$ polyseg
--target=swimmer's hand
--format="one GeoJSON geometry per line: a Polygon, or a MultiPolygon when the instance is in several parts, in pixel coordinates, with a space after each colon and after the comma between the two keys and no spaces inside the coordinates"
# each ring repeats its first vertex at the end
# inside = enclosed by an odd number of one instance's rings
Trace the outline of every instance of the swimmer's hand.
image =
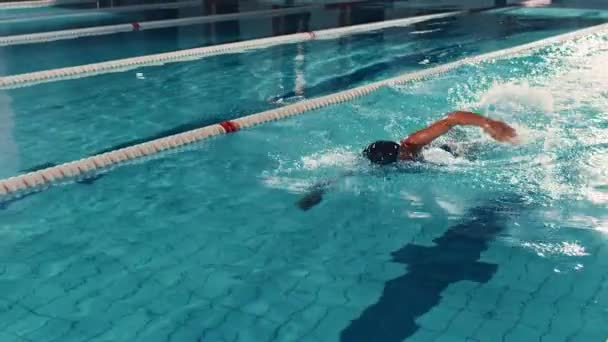
{"type": "Polygon", "coordinates": [[[309,192],[297,202],[297,206],[302,210],[306,211],[312,208],[318,204],[323,200],[323,196],[335,183],[348,177],[354,176],[356,174],[352,171],[347,171],[336,177],[331,179],[327,179],[317,183],[313,185],[309,192]]]}
{"type": "Polygon", "coordinates": [[[318,204],[322,201],[323,197],[324,190],[318,188],[313,190],[300,199],[297,203],[297,206],[304,211],[306,211],[310,209],[318,204]]]}
{"type": "Polygon", "coordinates": [[[501,121],[489,119],[486,120],[482,127],[485,132],[493,138],[498,141],[503,142],[513,142],[517,135],[516,130],[507,124],[501,121]]]}

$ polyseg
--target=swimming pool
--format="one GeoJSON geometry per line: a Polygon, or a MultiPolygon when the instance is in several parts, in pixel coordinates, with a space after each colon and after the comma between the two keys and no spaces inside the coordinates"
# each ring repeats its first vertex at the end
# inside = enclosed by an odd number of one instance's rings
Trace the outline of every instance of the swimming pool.
{"type": "Polygon", "coordinates": [[[356,14],[351,16],[357,22],[375,21],[389,18],[394,15],[399,16],[405,16],[409,12],[422,12],[448,10],[452,7],[439,9],[427,8],[394,7],[381,1],[359,0],[336,0],[320,1],[310,4],[298,4],[290,2],[243,1],[235,0],[224,1],[207,0],[184,0],[171,2],[134,4],[125,4],[121,6],[83,9],[56,9],[42,13],[13,14],[13,11],[0,11],[0,34],[4,36],[19,35],[70,29],[70,30],[122,24],[140,23],[144,24],[151,21],[167,20],[176,22],[170,19],[199,18],[213,16],[219,19],[234,14],[239,14],[243,17],[261,17],[268,16],[265,12],[272,10],[279,12],[287,12],[291,14],[304,13],[314,10],[330,9],[337,10],[346,6],[356,14]]]}
{"type": "Polygon", "coordinates": [[[237,54],[214,56],[198,61],[171,64],[85,78],[4,91],[8,107],[6,121],[14,125],[11,140],[15,145],[18,161],[1,163],[0,175],[9,176],[40,165],[64,162],[123,146],[257,112],[306,98],[316,97],[405,72],[449,62],[463,57],[513,46],[600,22],[596,20],[574,20],[546,17],[530,18],[484,12],[434,20],[403,28],[394,28],[332,40],[323,40],[300,44],[289,44],[237,54]],[[479,32],[473,23],[491,19],[498,24],[493,30],[479,32]],[[61,127],[61,134],[56,130],[48,127],[61,127]],[[162,101],[155,100],[162,93],[162,101]]]}
{"type": "MultiPolygon", "coordinates": [[[[1,212],[0,328],[2,340],[65,341],[99,340],[242,341],[358,341],[371,336],[386,341],[437,341],[605,340],[608,292],[605,273],[607,218],[606,145],[607,76],[603,66],[608,55],[608,32],[488,63],[466,65],[430,79],[382,89],[359,99],[197,144],[187,150],[116,168],[91,184],[61,184],[9,204],[1,212]],[[426,154],[431,163],[384,170],[373,169],[358,159],[359,151],[370,140],[400,137],[455,108],[470,108],[517,124],[525,143],[515,147],[493,144],[473,130],[465,132],[466,141],[483,145],[464,159],[454,159],[432,149],[426,154]],[[315,182],[338,176],[348,171],[355,174],[338,180],[319,205],[305,213],[293,205],[315,182]]],[[[55,87],[79,80],[24,88],[55,87]]],[[[187,63],[159,67],[164,71],[187,63]]]]}
{"type": "MultiPolygon", "coordinates": [[[[171,20],[154,21],[158,23],[172,22],[171,26],[133,32],[129,23],[127,32],[120,31],[108,34],[53,41],[51,37],[37,43],[14,45],[7,39],[6,46],[0,47],[0,53],[8,60],[5,74],[14,74],[90,63],[122,58],[230,42],[323,29],[338,26],[353,25],[389,19],[405,18],[446,11],[406,8],[392,9],[380,2],[368,1],[364,3],[354,3],[348,7],[351,15],[348,21],[341,18],[344,9],[335,4],[288,7],[269,10],[261,5],[235,14],[238,18],[225,19],[226,14],[212,15],[204,15],[196,11],[180,11],[181,20],[191,17],[213,20],[207,24],[199,23],[184,25],[171,20]],[[36,52],[42,47],[47,52],[40,57],[36,52]],[[29,58],[24,62],[24,56],[34,56],[34,60],[29,58]]],[[[142,27],[150,22],[140,22],[142,27]]],[[[29,37],[24,42],[31,42],[29,37]]],[[[42,34],[48,35],[49,31],[42,34]]]]}
{"type": "Polygon", "coordinates": [[[140,21],[169,19],[188,16],[197,14],[202,15],[204,11],[200,4],[196,5],[194,1],[187,1],[191,5],[183,7],[190,8],[189,12],[178,8],[164,8],[144,10],[133,12],[114,12],[105,9],[95,10],[90,9],[84,10],[77,10],[70,12],[64,11],[59,13],[53,12],[49,14],[37,16],[26,15],[17,17],[5,18],[0,18],[0,35],[3,36],[23,34],[47,31],[80,28],[94,26],[106,25],[135,22],[140,21]]]}

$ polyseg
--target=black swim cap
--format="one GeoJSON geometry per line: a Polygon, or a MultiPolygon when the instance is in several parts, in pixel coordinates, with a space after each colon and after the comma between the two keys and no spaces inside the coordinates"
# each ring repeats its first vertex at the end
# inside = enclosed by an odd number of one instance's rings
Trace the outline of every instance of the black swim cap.
{"type": "Polygon", "coordinates": [[[384,165],[392,163],[398,161],[399,151],[400,145],[395,142],[391,141],[376,141],[369,145],[363,152],[364,156],[366,156],[372,163],[384,165]]]}

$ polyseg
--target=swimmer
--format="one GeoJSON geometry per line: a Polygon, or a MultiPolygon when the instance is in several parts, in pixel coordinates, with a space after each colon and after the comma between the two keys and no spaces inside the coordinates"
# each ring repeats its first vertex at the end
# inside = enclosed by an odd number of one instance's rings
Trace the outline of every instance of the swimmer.
{"type": "MultiPolygon", "coordinates": [[[[501,121],[490,119],[475,113],[463,111],[457,111],[448,114],[445,118],[437,121],[425,128],[415,132],[404,139],[399,143],[391,141],[377,141],[372,143],[363,151],[363,155],[374,164],[383,165],[391,164],[400,161],[421,161],[422,159],[420,152],[433,141],[448,132],[453,128],[457,126],[476,126],[482,128],[486,133],[499,142],[513,142],[517,132],[507,124],[501,121]]],[[[442,145],[441,148],[453,154],[455,154],[448,145],[442,145]]]]}
{"type": "MultiPolygon", "coordinates": [[[[421,151],[435,140],[448,132],[453,128],[459,126],[476,126],[482,128],[486,133],[499,142],[515,142],[516,130],[502,121],[491,119],[475,113],[464,111],[456,111],[450,113],[445,117],[422,129],[415,132],[404,139],[399,143],[392,141],[379,140],[372,143],[364,149],[363,154],[368,160],[377,165],[386,165],[395,163],[399,161],[423,161],[421,151]]],[[[313,207],[322,201],[322,197],[327,188],[339,178],[323,182],[314,186],[308,194],[299,200],[297,204],[300,209],[307,210],[313,207]]],[[[457,157],[459,156],[450,145],[443,145],[439,147],[457,157]]],[[[344,176],[352,176],[351,172],[344,176]]]]}

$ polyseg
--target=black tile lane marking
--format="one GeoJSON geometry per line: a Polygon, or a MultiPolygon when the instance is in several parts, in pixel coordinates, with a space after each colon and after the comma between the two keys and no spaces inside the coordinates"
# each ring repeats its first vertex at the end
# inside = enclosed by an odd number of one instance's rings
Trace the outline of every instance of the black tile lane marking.
{"type": "Polygon", "coordinates": [[[441,236],[433,240],[436,245],[431,247],[409,244],[392,253],[392,261],[408,265],[408,272],[404,275],[388,281],[385,285],[381,296],[376,303],[366,309],[341,332],[341,341],[368,341],[399,342],[414,334],[420,327],[415,320],[429,311],[439,303],[442,293],[450,284],[465,280],[486,284],[498,270],[498,265],[479,261],[481,253],[486,250],[493,239],[505,230],[506,222],[521,211],[524,203],[520,196],[506,195],[469,210],[466,216],[461,222],[450,228],[441,236]]]}

